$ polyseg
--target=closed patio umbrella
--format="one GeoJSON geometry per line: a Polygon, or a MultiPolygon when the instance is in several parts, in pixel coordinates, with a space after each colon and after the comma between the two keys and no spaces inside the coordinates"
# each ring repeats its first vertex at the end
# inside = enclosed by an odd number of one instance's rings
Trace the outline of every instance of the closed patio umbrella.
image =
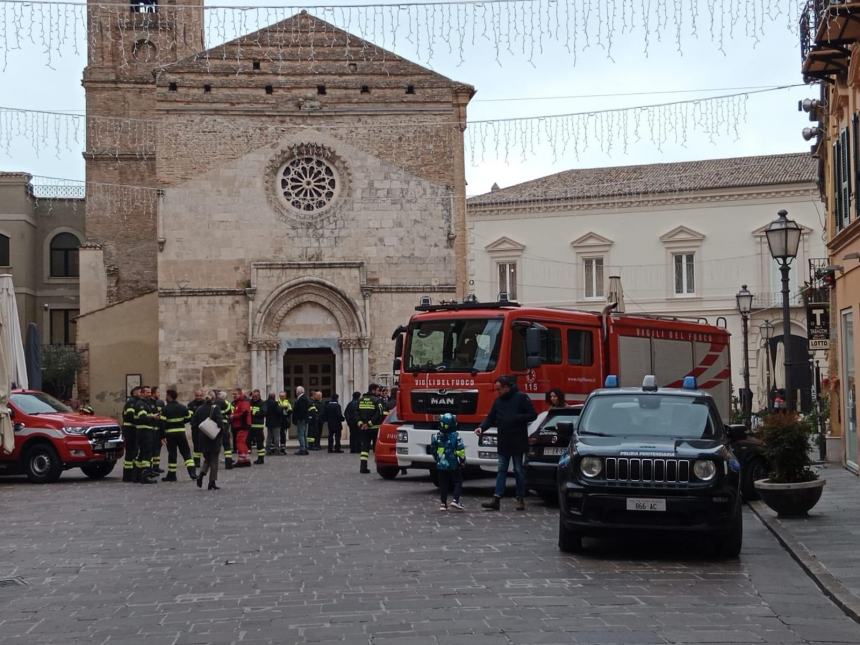
{"type": "Polygon", "coordinates": [[[757,376],[755,389],[757,409],[763,409],[767,406],[768,400],[768,392],[767,387],[768,376],[767,351],[765,347],[760,347],[757,352],[756,357],[756,362],[757,376]]]}
{"type": "Polygon", "coordinates": [[[29,384],[15,294],[12,276],[8,274],[1,274],[0,279],[0,320],[3,324],[3,341],[5,345],[8,376],[8,380],[21,388],[28,388],[29,384]]]}
{"type": "Polygon", "coordinates": [[[785,389],[785,350],[783,342],[781,341],[777,343],[774,361],[773,382],[776,389],[785,389]]]}
{"type": "Polygon", "coordinates": [[[28,324],[25,342],[25,351],[27,371],[30,389],[42,390],[42,358],[41,335],[37,324],[32,322],[28,324]]]}
{"type": "Polygon", "coordinates": [[[11,453],[14,449],[14,431],[10,416],[8,405],[8,398],[10,390],[10,382],[7,357],[4,328],[5,326],[2,320],[0,320],[0,452],[11,453]]]}

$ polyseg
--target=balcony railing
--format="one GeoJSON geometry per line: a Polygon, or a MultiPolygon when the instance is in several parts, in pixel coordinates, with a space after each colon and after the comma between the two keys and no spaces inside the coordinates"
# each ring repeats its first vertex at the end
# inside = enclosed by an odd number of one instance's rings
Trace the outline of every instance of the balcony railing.
{"type": "Polygon", "coordinates": [[[824,10],[829,3],[829,0],[808,0],[801,14],[799,26],[801,57],[801,64],[805,61],[814,44],[817,31],[824,10]]]}

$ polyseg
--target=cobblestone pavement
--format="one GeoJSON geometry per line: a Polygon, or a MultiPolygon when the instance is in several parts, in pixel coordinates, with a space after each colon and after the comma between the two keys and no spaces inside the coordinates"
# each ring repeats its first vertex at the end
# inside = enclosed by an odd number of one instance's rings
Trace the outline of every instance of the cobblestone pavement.
{"type": "Polygon", "coordinates": [[[563,556],[556,548],[557,511],[533,500],[525,513],[514,511],[508,499],[501,514],[479,512],[478,505],[489,491],[490,479],[467,482],[465,513],[441,513],[429,478],[413,475],[387,483],[375,475],[359,475],[356,456],[318,453],[305,457],[273,457],[264,466],[224,473],[221,492],[200,491],[182,475],[180,483],[145,486],[120,483],[117,478],[91,483],[72,470],[55,485],[35,486],[20,480],[0,481],[1,578],[20,577],[27,586],[0,586],[0,644],[71,644],[362,643],[409,645],[596,643],[860,643],[860,628],[825,598],[750,512],[745,517],[745,545],[740,561],[713,561],[701,556],[698,546],[684,541],[661,545],[632,537],[625,543],[593,542],[582,557],[563,556]]]}

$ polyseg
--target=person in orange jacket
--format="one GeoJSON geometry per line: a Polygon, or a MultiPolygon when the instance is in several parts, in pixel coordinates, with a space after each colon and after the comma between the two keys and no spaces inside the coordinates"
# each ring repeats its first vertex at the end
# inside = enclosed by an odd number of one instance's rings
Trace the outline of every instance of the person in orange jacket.
{"type": "Polygon", "coordinates": [[[250,403],[241,388],[237,388],[234,393],[233,408],[230,418],[232,432],[235,438],[235,447],[237,454],[237,460],[236,467],[247,467],[251,465],[249,454],[248,437],[251,426],[251,408],[250,403]]]}

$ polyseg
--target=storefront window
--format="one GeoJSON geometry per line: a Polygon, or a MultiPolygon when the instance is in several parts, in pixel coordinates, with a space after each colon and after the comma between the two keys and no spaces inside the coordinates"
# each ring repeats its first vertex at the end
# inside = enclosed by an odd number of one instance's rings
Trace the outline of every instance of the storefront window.
{"type": "Polygon", "coordinates": [[[842,334],[841,342],[842,350],[843,380],[843,392],[844,428],[846,435],[846,456],[849,466],[857,470],[858,465],[858,443],[856,405],[854,346],[853,321],[853,311],[849,309],[842,312],[841,328],[842,334]]]}

